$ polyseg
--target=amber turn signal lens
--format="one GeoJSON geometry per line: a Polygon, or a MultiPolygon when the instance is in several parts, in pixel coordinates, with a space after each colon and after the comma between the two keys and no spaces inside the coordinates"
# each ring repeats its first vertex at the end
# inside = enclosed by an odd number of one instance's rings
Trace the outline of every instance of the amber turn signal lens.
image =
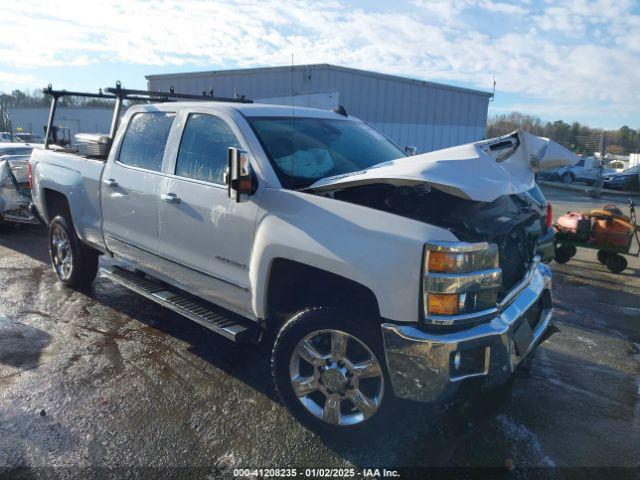
{"type": "Polygon", "coordinates": [[[459,294],[444,294],[428,293],[428,313],[434,315],[454,315],[458,313],[459,303],[459,294]]]}
{"type": "Polygon", "coordinates": [[[461,255],[456,253],[440,252],[433,252],[429,252],[428,263],[428,269],[430,272],[445,273],[450,272],[448,273],[456,272],[458,269],[459,262],[461,255]]]}

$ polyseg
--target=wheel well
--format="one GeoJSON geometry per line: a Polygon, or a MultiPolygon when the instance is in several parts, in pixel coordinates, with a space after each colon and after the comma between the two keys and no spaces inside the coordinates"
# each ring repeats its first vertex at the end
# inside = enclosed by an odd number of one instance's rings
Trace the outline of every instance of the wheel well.
{"type": "Polygon", "coordinates": [[[373,318],[379,318],[379,309],[376,297],[372,291],[366,287],[345,277],[294,261],[283,259],[276,259],[272,264],[268,280],[267,303],[268,321],[275,327],[280,325],[296,312],[311,306],[321,306],[345,309],[373,318]]]}
{"type": "Polygon", "coordinates": [[[44,189],[44,203],[47,220],[49,223],[58,215],[65,215],[70,221],[71,219],[70,210],[68,200],[64,194],[50,189],[44,189]]]}

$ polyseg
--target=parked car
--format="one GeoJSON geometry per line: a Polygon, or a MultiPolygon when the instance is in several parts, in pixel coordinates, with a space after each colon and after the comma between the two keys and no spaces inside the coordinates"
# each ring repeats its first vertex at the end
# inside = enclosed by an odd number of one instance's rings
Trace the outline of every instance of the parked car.
{"type": "Polygon", "coordinates": [[[36,134],[29,132],[17,132],[14,136],[14,140],[17,142],[29,143],[32,144],[44,144],[44,135],[36,134]]]}
{"type": "Polygon", "coordinates": [[[13,137],[11,133],[9,132],[0,132],[0,143],[10,143],[13,141],[13,137]]]}
{"type": "MultiPolygon", "coordinates": [[[[558,180],[565,184],[570,184],[574,182],[583,182],[587,184],[592,185],[596,183],[600,174],[600,163],[593,157],[589,157],[585,158],[582,158],[573,166],[562,167],[558,169],[549,176],[549,180],[558,180]]],[[[602,171],[603,176],[610,174],[615,173],[613,169],[606,167],[604,167],[602,171]]]]}
{"type": "Polygon", "coordinates": [[[36,145],[13,143],[0,143],[0,222],[24,223],[33,224],[39,223],[39,219],[33,206],[28,176],[29,157],[34,148],[42,148],[42,145],[36,145]]]}
{"type": "Polygon", "coordinates": [[[320,431],[341,432],[380,427],[393,396],[427,403],[447,398],[473,377],[488,386],[502,385],[543,338],[551,322],[551,273],[537,254],[542,242],[552,242],[550,211],[534,181],[534,171],[574,163],[577,158],[558,144],[523,132],[411,157],[385,137],[356,118],[327,111],[241,103],[192,102],[132,106],[126,113],[107,154],[91,158],[52,149],[34,151],[31,159],[34,201],[48,226],[52,266],[59,280],[70,287],[84,288],[96,278],[100,254],[112,259],[101,267],[104,276],[236,342],[258,342],[273,337],[271,368],[277,389],[287,406],[302,421],[320,431]]]}
{"type": "Polygon", "coordinates": [[[609,174],[604,177],[604,188],[627,191],[640,191],[640,165],[636,165],[625,170],[619,173],[609,174]]]}

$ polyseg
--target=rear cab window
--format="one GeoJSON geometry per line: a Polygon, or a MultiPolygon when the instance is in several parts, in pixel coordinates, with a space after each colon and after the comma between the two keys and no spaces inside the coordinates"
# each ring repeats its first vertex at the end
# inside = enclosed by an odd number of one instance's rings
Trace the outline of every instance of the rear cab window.
{"type": "Polygon", "coordinates": [[[175,114],[170,112],[142,112],[133,114],[127,126],[118,156],[118,162],[124,165],[160,172],[162,167],[164,152],[175,114]]]}

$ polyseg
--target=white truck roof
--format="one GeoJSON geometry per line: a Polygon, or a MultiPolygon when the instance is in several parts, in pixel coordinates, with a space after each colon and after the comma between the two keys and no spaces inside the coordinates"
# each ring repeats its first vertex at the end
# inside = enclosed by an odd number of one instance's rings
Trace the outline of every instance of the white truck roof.
{"type": "Polygon", "coordinates": [[[142,110],[145,107],[155,107],[161,110],[168,110],[202,108],[213,108],[220,110],[236,111],[247,117],[270,116],[295,117],[306,118],[321,118],[345,120],[346,119],[354,120],[353,118],[344,116],[331,111],[314,108],[256,103],[215,102],[211,101],[193,101],[189,102],[176,102],[146,105],[142,105],[142,110]]]}

